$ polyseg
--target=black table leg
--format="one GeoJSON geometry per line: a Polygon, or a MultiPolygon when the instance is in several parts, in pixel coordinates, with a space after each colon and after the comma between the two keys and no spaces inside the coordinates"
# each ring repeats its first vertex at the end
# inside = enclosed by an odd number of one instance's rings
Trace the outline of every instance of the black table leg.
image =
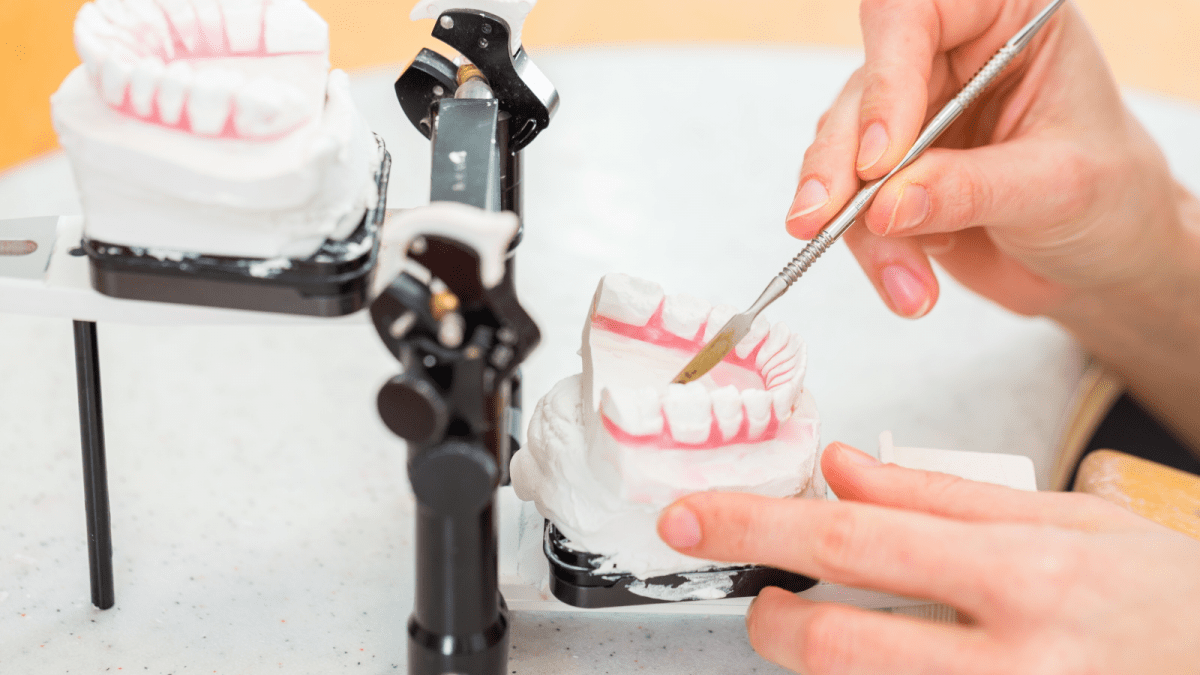
{"type": "Polygon", "coordinates": [[[104,438],[96,326],[94,322],[74,321],[74,332],[82,448],[91,591],[93,604],[100,609],[109,609],[115,604],[110,513],[104,438]]]}

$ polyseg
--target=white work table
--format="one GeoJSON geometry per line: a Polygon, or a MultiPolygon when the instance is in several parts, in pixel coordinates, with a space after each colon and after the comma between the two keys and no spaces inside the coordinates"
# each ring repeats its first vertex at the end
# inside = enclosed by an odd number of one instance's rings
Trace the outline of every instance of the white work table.
{"type": "MultiPolygon", "coordinates": [[[[90,606],[73,353],[69,320],[0,314],[0,673],[403,673],[412,588],[411,508],[403,445],[376,419],[375,394],[397,366],[365,323],[285,325],[157,326],[99,325],[116,571],[116,607],[102,612],[90,606]]],[[[543,345],[525,365],[526,410],[558,379],[578,371],[579,334],[595,284],[606,271],[628,272],[716,302],[745,306],[800,247],[782,228],[802,156],[818,118],[861,56],[833,50],[697,47],[538,52],[533,57],[559,89],[563,102],[555,121],[525,155],[526,236],[518,264],[520,299],[542,328],[543,345]]],[[[840,244],[769,312],[808,340],[810,386],[822,414],[823,440],[843,440],[873,452],[880,431],[891,430],[900,445],[1028,454],[1044,487],[1059,426],[1084,362],[1069,338],[1047,321],[1019,318],[967,293],[943,275],[942,301],[929,317],[912,323],[890,315],[840,244]]],[[[523,675],[648,672],[727,675],[784,672],[752,654],[740,617],[515,611],[509,671],[523,675]]],[[[372,127],[385,138],[395,160],[390,207],[417,206],[428,194],[428,144],[407,123],[391,93],[399,66],[354,76],[355,94],[372,127]]],[[[65,157],[54,155],[0,176],[0,218],[79,212],[65,157]]],[[[1135,108],[1161,142],[1184,184],[1200,190],[1200,109],[1147,95],[1130,95],[1135,108]]]]}

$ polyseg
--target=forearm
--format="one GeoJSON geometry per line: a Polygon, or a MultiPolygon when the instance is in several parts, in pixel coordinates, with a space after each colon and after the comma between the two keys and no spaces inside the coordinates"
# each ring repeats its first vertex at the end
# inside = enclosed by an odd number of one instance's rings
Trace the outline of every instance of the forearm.
{"type": "Polygon", "coordinates": [[[1142,282],[1094,289],[1080,294],[1052,313],[1052,317],[1074,334],[1086,349],[1121,375],[1136,398],[1159,416],[1200,456],[1200,201],[1181,186],[1176,186],[1175,199],[1179,219],[1175,241],[1163,241],[1160,263],[1152,275],[1142,282]]]}

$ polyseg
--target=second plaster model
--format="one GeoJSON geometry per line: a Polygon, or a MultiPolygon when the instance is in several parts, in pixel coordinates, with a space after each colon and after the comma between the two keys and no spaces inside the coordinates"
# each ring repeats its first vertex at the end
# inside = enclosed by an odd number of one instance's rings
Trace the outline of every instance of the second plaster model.
{"type": "Polygon", "coordinates": [[[824,485],[817,473],[819,421],[813,400],[803,386],[806,359],[804,343],[784,325],[760,320],[734,352],[705,377],[686,385],[669,384],[676,373],[737,310],[684,295],[667,296],[657,283],[612,273],[600,281],[583,334],[583,373],[562,380],[538,403],[530,422],[527,446],[513,457],[512,483],[520,499],[536,502],[538,510],[578,549],[607,556],[599,572],[625,572],[643,578],[712,567],[716,564],[682,555],[667,547],[656,535],[656,520],[662,508],[688,493],[712,490],[741,491],[777,497],[797,495],[824,496],[824,485]]]}
{"type": "Polygon", "coordinates": [[[381,150],[351,101],[348,78],[340,71],[329,72],[328,26],[303,0],[98,0],[84,4],[75,21],[75,46],[84,63],[69,75],[52,99],[53,121],[72,163],[85,210],[85,235],[92,240],[150,249],[255,258],[308,257],[326,240],[346,238],[377,199],[374,173],[378,170],[381,150]]]}

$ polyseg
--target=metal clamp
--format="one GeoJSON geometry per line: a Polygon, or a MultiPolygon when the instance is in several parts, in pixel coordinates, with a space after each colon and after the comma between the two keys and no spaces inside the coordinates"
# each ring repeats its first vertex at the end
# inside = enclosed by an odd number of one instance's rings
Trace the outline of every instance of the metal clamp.
{"type": "MultiPolygon", "coordinates": [[[[512,31],[508,22],[496,14],[474,9],[452,9],[441,14],[433,30],[433,36],[455,49],[482,72],[500,105],[501,111],[510,115],[509,145],[512,152],[520,151],[549,125],[559,103],[559,96],[553,85],[527,55],[523,47],[510,51],[512,31]]],[[[441,99],[453,97],[458,87],[457,78],[458,66],[451,60],[431,50],[423,49],[396,82],[395,90],[405,114],[417,129],[428,138],[432,132],[431,106],[441,99]]]]}

